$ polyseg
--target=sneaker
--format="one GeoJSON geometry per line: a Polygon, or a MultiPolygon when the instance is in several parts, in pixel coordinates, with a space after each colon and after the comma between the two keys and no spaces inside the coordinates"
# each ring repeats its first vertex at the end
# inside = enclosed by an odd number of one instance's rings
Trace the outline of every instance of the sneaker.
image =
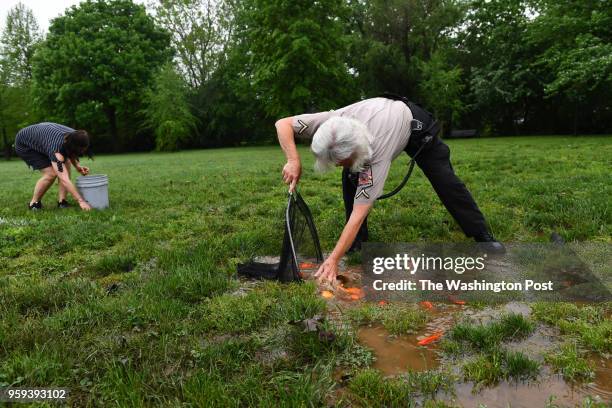
{"type": "Polygon", "coordinates": [[[501,243],[496,240],[490,233],[486,232],[481,234],[474,237],[474,240],[480,244],[479,246],[488,252],[493,253],[502,254],[506,252],[505,246],[501,243]]]}
{"type": "Polygon", "coordinates": [[[57,207],[61,209],[69,208],[70,206],[66,199],[62,200],[63,201],[58,202],[57,207]]]}
{"type": "Polygon", "coordinates": [[[42,202],[40,201],[28,205],[29,210],[36,211],[41,210],[43,209],[42,202]]]}

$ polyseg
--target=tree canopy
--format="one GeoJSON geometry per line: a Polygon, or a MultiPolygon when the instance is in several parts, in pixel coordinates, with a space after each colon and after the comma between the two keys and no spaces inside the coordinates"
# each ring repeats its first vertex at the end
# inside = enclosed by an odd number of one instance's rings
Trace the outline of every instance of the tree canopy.
{"type": "Polygon", "coordinates": [[[46,39],[36,54],[34,65],[35,94],[38,105],[53,118],[80,127],[90,126],[99,131],[107,131],[110,135],[112,144],[117,148],[122,142],[118,135],[121,129],[133,129],[145,93],[156,70],[171,58],[170,34],[156,25],[143,6],[135,4],[130,0],[88,0],[67,10],[66,14],[53,20],[46,39]]]}
{"type": "Polygon", "coordinates": [[[54,120],[91,131],[100,150],[172,149],[268,142],[274,139],[274,121],[283,116],[334,108],[387,91],[402,94],[431,110],[443,122],[445,133],[454,128],[478,128],[485,134],[598,133],[612,130],[612,11],[612,0],[584,1],[514,0],[151,0],[147,8],[130,0],[88,0],[70,8],[53,20],[44,39],[31,11],[20,3],[10,11],[0,37],[0,122],[5,150],[18,128],[35,120],[54,120]]]}

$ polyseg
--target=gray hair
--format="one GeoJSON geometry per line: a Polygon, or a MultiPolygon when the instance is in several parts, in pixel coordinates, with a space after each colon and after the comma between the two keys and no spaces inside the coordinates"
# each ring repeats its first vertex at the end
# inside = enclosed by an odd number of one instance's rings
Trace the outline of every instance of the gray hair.
{"type": "Polygon", "coordinates": [[[341,161],[352,158],[353,162],[351,166],[351,171],[356,172],[363,170],[364,165],[370,160],[372,153],[370,142],[373,138],[367,127],[361,122],[354,119],[338,116],[334,116],[323,123],[315,133],[312,140],[311,149],[316,158],[315,165],[315,169],[319,171],[328,171],[341,161]]]}

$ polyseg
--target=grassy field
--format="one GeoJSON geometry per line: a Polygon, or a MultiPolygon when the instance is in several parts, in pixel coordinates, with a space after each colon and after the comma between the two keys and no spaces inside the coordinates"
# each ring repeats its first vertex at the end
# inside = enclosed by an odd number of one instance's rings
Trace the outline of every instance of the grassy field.
{"type": "MultiPolygon", "coordinates": [[[[25,209],[38,176],[17,160],[0,164],[0,386],[61,386],[71,388],[73,406],[118,406],[167,405],[176,406],[317,406],[329,403],[336,382],[333,371],[340,365],[363,369],[336,404],[377,404],[372,395],[389,392],[389,405],[394,405],[393,383],[386,383],[368,368],[372,355],[358,344],[352,331],[336,332],[336,340],[330,344],[288,323],[325,312],[325,303],[317,295],[313,285],[258,284],[248,290],[234,276],[236,264],[256,255],[274,255],[279,253],[286,188],[281,182],[282,154],[276,147],[266,147],[183,152],[174,154],[136,154],[99,157],[89,164],[93,173],[104,173],[110,177],[111,210],[87,213],[74,209],[56,210],[56,186],[44,197],[45,211],[31,214],[25,209]],[[368,386],[381,388],[372,394],[360,395],[368,386]]],[[[610,179],[612,137],[528,137],[450,141],[454,169],[468,185],[500,241],[548,241],[551,231],[557,231],[567,240],[611,242],[610,179]]],[[[467,240],[438,200],[424,176],[417,170],[408,186],[398,196],[377,204],[370,218],[371,240],[384,242],[445,241],[467,240]]],[[[312,210],[325,250],[331,250],[344,224],[339,170],[324,176],[313,174],[310,153],[303,147],[304,174],[299,189],[312,210]]],[[[387,190],[398,184],[405,172],[406,157],[394,162],[387,190]]],[[[514,356],[502,357],[517,362],[530,374],[534,367],[514,356]]],[[[448,342],[464,341],[459,334],[448,342]]],[[[553,364],[563,359],[551,355],[553,364]]],[[[420,382],[431,387],[432,379],[420,382]]]]}

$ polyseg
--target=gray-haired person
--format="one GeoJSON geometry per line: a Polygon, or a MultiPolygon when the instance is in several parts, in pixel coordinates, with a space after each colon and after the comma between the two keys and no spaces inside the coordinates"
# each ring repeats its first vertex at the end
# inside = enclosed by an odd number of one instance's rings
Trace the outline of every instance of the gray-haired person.
{"type": "Polygon", "coordinates": [[[66,196],[69,192],[79,204],[80,208],[84,210],[91,210],[90,205],[85,201],[71,181],[70,176],[71,163],[81,175],[86,175],[90,172],[88,168],[80,165],[79,158],[88,152],[89,145],[89,134],[83,130],[76,130],[60,124],[49,122],[43,122],[23,128],[16,134],[15,147],[17,155],[23,159],[30,168],[41,172],[41,177],[36,183],[31,201],[28,206],[30,210],[42,210],[42,198],[57,178],[59,182],[58,207],[65,208],[69,206],[66,200],[66,196]]]}
{"type": "Polygon", "coordinates": [[[320,279],[334,280],[337,274],[339,260],[347,251],[360,249],[362,242],[368,239],[367,216],[377,198],[382,195],[384,185],[392,161],[404,151],[415,160],[428,179],[444,205],[458,223],[466,235],[478,242],[485,242],[488,250],[494,252],[504,252],[504,246],[496,240],[488,230],[485,219],[471,195],[463,183],[456,175],[450,162],[450,148],[438,137],[439,127],[431,114],[405,98],[393,95],[385,95],[385,97],[367,99],[334,111],[305,114],[281,119],[276,122],[277,135],[287,160],[282,172],[284,182],[290,185],[291,192],[300,179],[302,170],[300,158],[295,143],[295,137],[312,138],[311,149],[315,156],[315,169],[324,170],[339,166],[343,167],[342,179],[346,224],[334,249],[315,275],[320,279]]]}

